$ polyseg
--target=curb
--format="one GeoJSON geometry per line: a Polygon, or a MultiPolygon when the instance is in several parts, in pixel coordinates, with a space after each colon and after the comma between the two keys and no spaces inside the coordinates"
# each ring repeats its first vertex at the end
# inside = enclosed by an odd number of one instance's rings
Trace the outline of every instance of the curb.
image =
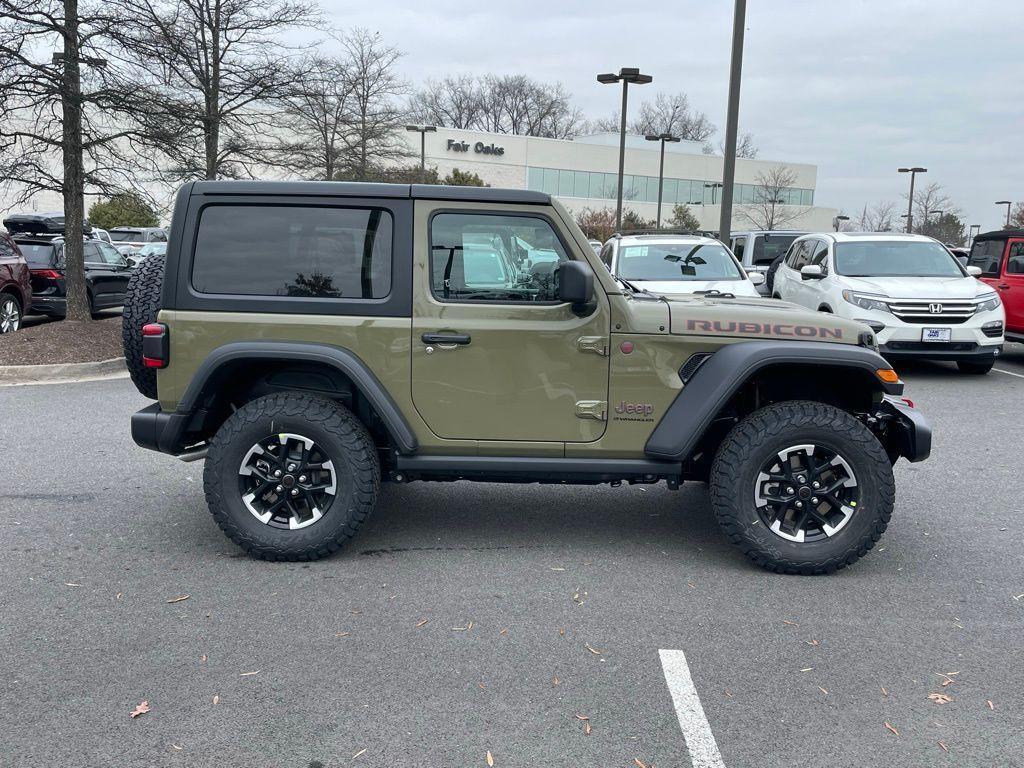
{"type": "Polygon", "coordinates": [[[95,362],[40,365],[22,365],[0,366],[0,386],[5,386],[46,383],[60,383],[120,377],[127,375],[127,371],[124,357],[95,362]]]}

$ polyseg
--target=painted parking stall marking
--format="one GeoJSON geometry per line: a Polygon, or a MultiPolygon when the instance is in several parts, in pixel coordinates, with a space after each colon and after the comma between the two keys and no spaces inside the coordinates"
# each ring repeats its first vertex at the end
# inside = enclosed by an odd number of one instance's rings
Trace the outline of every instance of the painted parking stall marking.
{"type": "Polygon", "coordinates": [[[680,650],[659,650],[663,671],[688,751],[694,768],[725,768],[720,752],[693,682],[684,652],[680,650]]]}

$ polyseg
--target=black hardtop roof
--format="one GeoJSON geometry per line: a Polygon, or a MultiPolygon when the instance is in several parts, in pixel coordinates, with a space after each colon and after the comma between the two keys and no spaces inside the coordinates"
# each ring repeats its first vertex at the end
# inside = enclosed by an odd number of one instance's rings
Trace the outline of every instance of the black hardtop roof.
{"type": "Polygon", "coordinates": [[[191,195],[244,195],[381,198],[398,199],[421,199],[535,204],[550,204],[551,196],[545,193],[533,191],[484,187],[354,182],[304,181],[198,181],[192,183],[191,195]]]}
{"type": "Polygon", "coordinates": [[[974,238],[974,242],[981,240],[1004,240],[1012,237],[1015,238],[1024,237],[1024,229],[1002,229],[979,234],[974,238]]]}

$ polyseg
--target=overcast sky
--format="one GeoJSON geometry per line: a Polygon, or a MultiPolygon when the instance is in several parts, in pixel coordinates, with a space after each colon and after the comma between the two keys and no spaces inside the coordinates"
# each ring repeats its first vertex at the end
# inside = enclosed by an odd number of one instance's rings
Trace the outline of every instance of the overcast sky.
{"type": "MultiPolygon", "coordinates": [[[[915,164],[930,169],[923,181],[941,183],[970,223],[981,223],[983,232],[1003,223],[996,199],[1024,200],[1024,0],[748,0],[740,127],[753,133],[762,158],[814,163],[818,166],[817,204],[854,212],[866,203],[889,200],[903,205],[909,179],[895,168],[915,164]]],[[[461,0],[400,1],[322,0],[338,29],[360,26],[377,32],[405,53],[400,70],[413,83],[454,74],[514,73],[563,82],[588,115],[603,115],[615,110],[620,91],[595,83],[595,73],[636,65],[656,80],[630,93],[682,92],[720,128],[724,130],[733,3],[728,0],[675,0],[648,4],[590,0],[461,0]]]]}

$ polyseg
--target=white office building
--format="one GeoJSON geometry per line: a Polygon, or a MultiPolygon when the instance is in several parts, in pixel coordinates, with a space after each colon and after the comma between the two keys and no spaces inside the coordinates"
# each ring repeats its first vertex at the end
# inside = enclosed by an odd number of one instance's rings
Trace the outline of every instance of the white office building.
{"type": "MultiPolygon", "coordinates": [[[[440,128],[434,133],[426,133],[425,154],[427,167],[436,167],[442,177],[455,168],[475,173],[490,186],[537,190],[555,195],[572,210],[615,208],[620,135],[611,133],[561,140],[440,128]]],[[[723,157],[704,154],[700,143],[684,142],[666,144],[662,201],[662,220],[668,219],[676,203],[687,204],[700,221],[702,228],[717,230],[719,226],[723,157]]],[[[742,214],[744,206],[758,201],[758,176],[782,165],[795,175],[794,185],[780,193],[786,211],[795,214],[785,228],[831,230],[836,209],[815,206],[817,168],[813,165],[739,158],[735,177],[733,231],[754,228],[742,214]]],[[[641,136],[627,136],[624,170],[624,206],[651,220],[655,219],[658,195],[660,143],[647,141],[641,136]]],[[[406,132],[406,139],[417,160],[420,153],[420,133],[406,132]]]]}
{"type": "MultiPolygon", "coordinates": [[[[620,136],[614,132],[563,140],[440,128],[435,133],[425,133],[426,166],[437,169],[442,177],[456,168],[477,174],[489,186],[543,191],[555,195],[572,210],[615,208],[620,136]]],[[[687,204],[704,229],[717,230],[719,226],[723,157],[703,154],[700,143],[684,142],[665,144],[662,220],[668,220],[676,203],[687,204]]],[[[780,193],[786,211],[795,214],[784,227],[819,231],[832,229],[836,209],[815,206],[816,169],[815,165],[743,159],[737,160],[732,231],[756,228],[743,215],[744,207],[758,200],[758,176],[782,165],[796,177],[792,187],[780,193]]],[[[659,143],[628,135],[624,171],[624,206],[651,221],[655,218],[658,193],[659,143]]],[[[54,192],[34,195],[27,203],[14,204],[9,195],[0,194],[0,217],[14,212],[62,210],[62,199],[54,192]]],[[[409,156],[402,165],[420,161],[420,134],[400,129],[398,136],[409,145],[409,156]]],[[[154,184],[150,191],[158,201],[165,200],[164,219],[169,215],[174,189],[154,184]]],[[[281,178],[280,171],[268,169],[265,178],[281,178]]],[[[97,198],[89,195],[86,208],[97,198]]]]}

